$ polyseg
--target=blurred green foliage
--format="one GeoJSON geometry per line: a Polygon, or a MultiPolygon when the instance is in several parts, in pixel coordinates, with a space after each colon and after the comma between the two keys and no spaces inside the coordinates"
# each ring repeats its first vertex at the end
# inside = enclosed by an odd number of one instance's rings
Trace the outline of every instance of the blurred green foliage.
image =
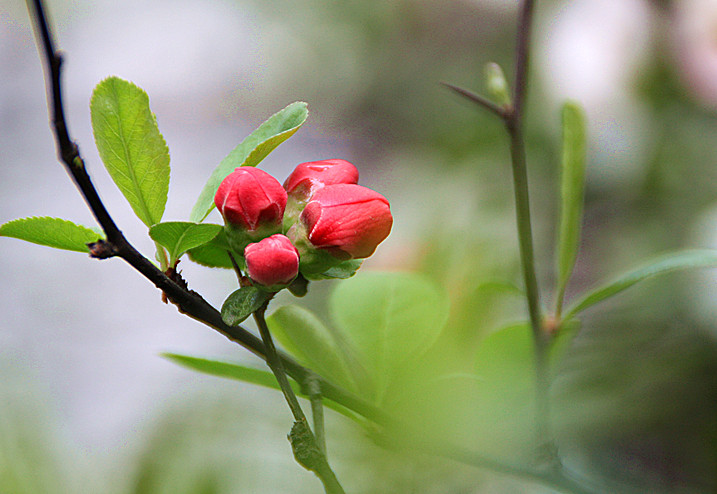
{"type": "MultiPolygon", "coordinates": [[[[381,263],[419,270],[447,289],[452,307],[446,328],[425,359],[415,363],[391,407],[413,422],[472,445],[477,450],[508,457],[530,456],[516,445],[529,443],[529,413],[511,405],[480,409],[482,398],[471,382],[481,342],[493,332],[525,320],[514,228],[507,144],[501,125],[493,116],[457,98],[438,84],[445,81],[482,91],[482,65],[491,60],[503,65],[509,80],[514,28],[513,9],[492,3],[419,0],[382,1],[272,0],[250,3],[265,30],[271,66],[265,86],[252,92],[259,104],[274,108],[273,102],[301,98],[310,102],[313,114],[327,131],[350,140],[355,160],[365,177],[382,180],[398,216],[390,253],[381,263]],[[400,397],[431,397],[424,406],[402,407],[400,397]],[[431,382],[434,374],[452,377],[431,382]]],[[[654,280],[585,315],[578,336],[557,369],[553,390],[554,429],[567,466],[613,492],[713,492],[717,482],[717,322],[700,316],[696,300],[706,290],[716,291],[714,278],[703,281],[692,273],[654,280]]],[[[649,130],[633,179],[587,183],[583,240],[568,297],[659,252],[707,242],[702,221],[717,203],[717,117],[693,98],[681,82],[674,58],[660,45],[645,63],[632,89],[649,130]]],[[[281,439],[284,421],[264,425],[261,410],[244,413],[252,402],[225,397],[209,404],[166,413],[137,462],[135,493],[219,493],[230,492],[314,492],[318,485],[297,467],[272,484],[272,470],[291,464],[287,447],[282,458],[256,458],[246,445],[281,439]],[[245,442],[247,430],[258,426],[265,435],[245,442]]],[[[532,487],[520,488],[482,472],[394,450],[379,437],[372,438],[389,449],[380,449],[340,417],[329,431],[330,457],[351,492],[513,492],[533,492],[532,487]]],[[[555,285],[554,240],[557,228],[559,154],[558,116],[538,79],[530,92],[527,127],[528,153],[541,287],[555,285]]],[[[0,458],[14,458],[54,479],[56,459],[37,458],[52,439],[34,437],[39,431],[23,431],[23,419],[5,410],[1,416],[17,439],[0,442],[0,458]]],[[[0,467],[0,492],[64,492],[59,485],[22,488],[5,462],[0,467]]],[[[306,302],[323,313],[327,288],[315,285],[306,302]]],[[[592,151],[587,171],[611,166],[609,153],[592,151]]],[[[543,289],[543,303],[550,306],[553,294],[543,289]]],[[[247,388],[226,387],[221,390],[231,395],[247,388]]],[[[495,381],[495,393],[512,381],[495,381]]],[[[545,2],[555,7],[567,2],[545,2]]]]}

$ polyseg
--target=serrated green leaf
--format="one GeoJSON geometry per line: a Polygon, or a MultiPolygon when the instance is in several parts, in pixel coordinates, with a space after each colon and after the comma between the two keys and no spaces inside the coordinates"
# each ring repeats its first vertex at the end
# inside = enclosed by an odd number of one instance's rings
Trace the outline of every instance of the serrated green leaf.
{"type": "Polygon", "coordinates": [[[386,386],[409,358],[417,356],[435,342],[447,321],[449,304],[446,294],[438,287],[425,277],[414,273],[365,273],[340,283],[332,294],[329,301],[331,315],[340,333],[354,353],[359,362],[368,372],[376,383],[378,392],[377,401],[381,400],[386,386]]]}
{"type": "Polygon", "coordinates": [[[558,313],[562,308],[563,299],[566,287],[574,266],[580,239],[584,194],[586,142],[585,119],[582,108],[576,103],[568,102],[563,106],[562,115],[563,137],[563,148],[561,174],[561,208],[560,227],[558,243],[558,313]]]}
{"type": "Polygon", "coordinates": [[[75,224],[69,221],[57,218],[47,217],[31,217],[11,221],[0,226],[0,236],[12,237],[41,245],[67,250],[86,253],[90,252],[86,244],[95,242],[105,236],[89,228],[75,224]]]}
{"type": "Polygon", "coordinates": [[[148,232],[151,238],[169,250],[172,265],[187,251],[205,244],[211,241],[223,230],[223,226],[211,224],[199,224],[187,222],[167,222],[153,225],[148,232]]]}
{"type": "Polygon", "coordinates": [[[660,256],[635,269],[624,274],[611,281],[590,291],[566,312],[565,319],[570,319],[580,312],[625,290],[639,282],[654,276],[678,270],[703,267],[717,267],[717,250],[689,250],[660,256]]]}
{"type": "MultiPolygon", "coordinates": [[[[161,355],[174,362],[187,368],[207,374],[231,379],[249,383],[277,390],[281,389],[275,377],[271,372],[252,368],[236,364],[170,353],[166,353],[161,355]]],[[[354,420],[358,420],[356,414],[338,403],[324,399],[324,405],[354,420]]],[[[295,381],[288,379],[292,388],[297,395],[304,398],[309,398],[295,381]]]]}
{"type": "Polygon", "coordinates": [[[149,227],[161,221],[167,199],[170,172],[169,153],[166,143],[157,126],[156,120],[149,107],[149,99],[146,93],[134,84],[116,77],[109,77],[98,84],[94,89],[90,105],[93,132],[100,156],[113,180],[130,204],[136,215],[149,227]]]}
{"type": "MultiPolygon", "coordinates": [[[[210,241],[202,245],[189,250],[189,258],[193,261],[201,265],[208,267],[233,269],[233,265],[228,253],[231,249],[226,238],[224,229],[219,234],[210,241]]],[[[242,259],[236,258],[235,260],[239,263],[241,268],[242,259]]]]}
{"type": "Polygon", "coordinates": [[[355,391],[357,386],[351,375],[345,354],[336,335],[330,330],[311,312],[301,307],[294,305],[280,307],[267,318],[267,323],[271,333],[282,346],[302,363],[330,381],[355,391]]]}
{"type": "Polygon", "coordinates": [[[234,326],[239,324],[248,318],[252,313],[258,309],[269,299],[272,294],[253,286],[245,286],[233,292],[225,301],[221,309],[222,320],[229,326],[234,326]]]}
{"type": "Polygon", "coordinates": [[[308,117],[307,103],[301,102],[296,102],[289,105],[269,118],[225,157],[211,175],[193,208],[190,217],[190,221],[198,223],[204,220],[214,207],[214,197],[219,186],[223,179],[239,166],[255,166],[280,144],[289,138],[301,127],[308,117]]]}

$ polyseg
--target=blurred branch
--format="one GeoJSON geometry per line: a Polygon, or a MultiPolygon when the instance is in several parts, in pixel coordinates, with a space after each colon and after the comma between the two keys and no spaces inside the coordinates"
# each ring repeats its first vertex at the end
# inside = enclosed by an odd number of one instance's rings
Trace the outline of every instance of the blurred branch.
{"type": "Polygon", "coordinates": [[[487,98],[460,87],[454,85],[446,82],[441,82],[441,84],[473,102],[492,112],[505,121],[512,109],[502,107],[487,98]]]}
{"type": "Polygon", "coordinates": [[[498,115],[503,121],[510,139],[510,148],[520,254],[528,308],[535,348],[536,364],[536,434],[541,458],[548,467],[555,468],[560,464],[551,436],[550,428],[549,391],[549,377],[547,355],[551,336],[542,328],[539,291],[536,275],[530,207],[529,190],[523,129],[524,117],[524,108],[528,87],[528,75],[530,56],[530,38],[534,8],[534,0],[523,0],[517,26],[517,39],[515,55],[515,70],[512,103],[504,108],[483,97],[461,88],[448,84],[446,86],[479,105],[498,115]]]}

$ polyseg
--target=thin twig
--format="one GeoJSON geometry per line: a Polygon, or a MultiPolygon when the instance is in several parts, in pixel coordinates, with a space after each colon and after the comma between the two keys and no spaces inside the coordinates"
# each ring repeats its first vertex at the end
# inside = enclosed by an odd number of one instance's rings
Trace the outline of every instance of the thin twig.
{"type": "Polygon", "coordinates": [[[473,102],[483,107],[492,112],[504,120],[508,117],[507,116],[511,110],[500,106],[488,99],[482,96],[465,89],[446,82],[441,82],[441,84],[473,102]]]}
{"type": "Polygon", "coordinates": [[[312,373],[308,378],[306,384],[311,403],[314,432],[318,446],[324,455],[327,454],[325,434],[324,417],[323,400],[317,375],[312,373]]]}
{"type": "Polygon", "coordinates": [[[510,140],[516,211],[520,250],[529,313],[535,349],[536,389],[536,434],[542,462],[552,468],[558,467],[559,462],[550,432],[549,381],[549,364],[547,356],[551,336],[543,331],[539,292],[535,267],[525,146],[523,133],[524,109],[527,94],[530,53],[530,37],[534,7],[534,0],[524,0],[519,16],[517,28],[517,40],[515,56],[515,80],[513,90],[513,107],[505,121],[510,140]]]}
{"type": "Polygon", "coordinates": [[[511,106],[501,107],[486,98],[450,84],[445,85],[465,97],[496,114],[503,120],[509,137],[516,209],[516,221],[519,241],[520,255],[536,358],[536,435],[541,457],[551,466],[557,463],[557,456],[550,432],[549,387],[549,373],[547,355],[551,335],[543,331],[539,292],[535,267],[526,156],[523,131],[524,117],[524,108],[528,86],[528,75],[530,55],[530,37],[534,7],[534,0],[524,0],[521,7],[517,27],[517,39],[515,55],[515,76],[511,106]]]}
{"type": "Polygon", "coordinates": [[[309,427],[307,421],[296,396],[288,380],[281,360],[278,355],[265,319],[265,312],[268,305],[268,301],[253,314],[266,349],[266,361],[277,380],[296,422],[290,437],[296,459],[306,468],[315,472],[324,485],[327,494],[344,494],[344,491],[333,471],[329,465],[324,451],[309,427]],[[294,434],[298,430],[300,435],[294,434]]]}
{"type": "Polygon", "coordinates": [[[306,418],[301,408],[297,398],[287,379],[285,370],[282,362],[279,358],[264,316],[267,306],[266,302],[262,307],[255,311],[253,315],[266,349],[266,362],[274,374],[296,421],[306,422],[306,418]]]}

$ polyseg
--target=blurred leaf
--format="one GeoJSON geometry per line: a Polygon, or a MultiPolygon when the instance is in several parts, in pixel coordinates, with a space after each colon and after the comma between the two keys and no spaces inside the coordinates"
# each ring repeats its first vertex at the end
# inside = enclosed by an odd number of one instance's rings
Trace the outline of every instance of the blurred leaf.
{"type": "Polygon", "coordinates": [[[0,236],[12,237],[41,245],[67,250],[86,253],[90,252],[86,244],[95,242],[104,237],[104,235],[86,227],[78,225],[63,219],[48,217],[31,217],[11,221],[0,226],[0,236]]]}
{"type": "Polygon", "coordinates": [[[229,326],[234,326],[239,324],[249,317],[255,311],[261,307],[272,295],[272,294],[253,286],[245,286],[233,292],[225,301],[222,306],[221,311],[222,320],[229,326]]]}
{"type": "Polygon", "coordinates": [[[166,143],[157,126],[156,119],[149,108],[149,99],[146,93],[134,84],[116,77],[109,77],[101,82],[95,87],[90,103],[92,126],[96,144],[101,158],[115,183],[126,198],[137,216],[149,227],[161,221],[167,199],[170,175],[169,152],[166,143]]]}
{"type": "MultiPolygon", "coordinates": [[[[228,252],[232,250],[227,241],[224,230],[221,230],[212,240],[202,245],[189,250],[189,258],[193,261],[201,265],[208,267],[224,268],[233,269],[233,266],[229,257],[228,252]]],[[[237,262],[241,264],[241,259],[236,259],[237,262]]]]}
{"type": "Polygon", "coordinates": [[[518,323],[503,328],[492,333],[485,338],[478,348],[475,371],[477,376],[484,382],[496,382],[505,383],[512,388],[528,387],[535,379],[535,370],[534,347],[530,325],[526,323],[518,323]]]}
{"type": "Polygon", "coordinates": [[[581,324],[578,319],[571,319],[569,320],[563,320],[558,332],[553,338],[550,348],[550,359],[552,368],[554,372],[557,372],[557,368],[570,347],[573,340],[580,330],[581,324]]]}
{"type": "Polygon", "coordinates": [[[356,392],[356,384],[347,365],[344,350],[340,348],[341,343],[331,331],[311,312],[299,306],[290,305],[281,307],[272,313],[267,319],[267,323],[272,334],[290,354],[294,356],[302,363],[330,381],[356,392]]]}
{"type": "Polygon", "coordinates": [[[562,110],[563,145],[561,176],[561,207],[560,228],[558,246],[558,304],[561,311],[566,287],[572,272],[579,247],[584,195],[586,142],[585,119],[582,108],[576,103],[566,102],[562,110]]]}
{"type": "Polygon", "coordinates": [[[379,391],[378,402],[382,398],[381,394],[390,380],[394,377],[406,360],[424,351],[437,339],[447,320],[449,305],[446,294],[425,277],[414,273],[366,273],[340,283],[331,296],[329,302],[331,315],[341,333],[359,361],[377,382],[379,391]]]}
{"type": "Polygon", "coordinates": [[[197,223],[203,221],[215,206],[213,201],[217,190],[222,180],[239,166],[255,166],[279,145],[290,137],[301,127],[308,117],[307,103],[302,102],[295,102],[274,114],[225,157],[211,175],[193,208],[190,216],[190,220],[197,223]]]}
{"type": "MultiPolygon", "coordinates": [[[[281,389],[272,372],[252,368],[230,363],[170,353],[164,353],[162,356],[180,365],[203,373],[245,382],[277,390],[281,389]]],[[[324,405],[354,420],[358,419],[355,413],[341,405],[330,400],[324,399],[324,405]]],[[[296,395],[307,399],[310,397],[303,392],[300,385],[290,378],[289,379],[290,384],[296,395]]]]}
{"type": "Polygon", "coordinates": [[[660,256],[633,270],[628,272],[612,281],[592,290],[573,306],[566,314],[564,319],[570,319],[580,312],[629,288],[638,282],[657,275],[683,269],[705,267],[717,267],[717,250],[689,250],[660,256]]]}
{"type": "MultiPolygon", "coordinates": [[[[233,379],[274,389],[280,390],[280,387],[274,375],[269,371],[252,368],[230,363],[200,358],[170,353],[163,353],[162,356],[170,360],[183,366],[206,374],[233,379]]],[[[300,393],[301,391],[300,386],[294,381],[290,379],[290,383],[295,392],[300,393]]]]}
{"type": "Polygon", "coordinates": [[[171,264],[173,264],[186,252],[191,249],[202,245],[209,242],[223,230],[223,226],[211,224],[199,224],[187,222],[167,222],[157,224],[151,227],[149,231],[150,237],[157,242],[168,249],[171,259],[171,264]]]}
{"type": "MultiPolygon", "coordinates": [[[[535,381],[535,350],[532,331],[529,322],[521,322],[504,327],[488,335],[479,346],[476,356],[476,364],[475,369],[476,375],[482,382],[493,383],[499,382],[507,385],[512,389],[516,390],[520,388],[531,387],[535,381]]],[[[549,359],[551,370],[555,371],[555,366],[566,350],[579,325],[578,321],[573,320],[564,324],[561,330],[551,343],[549,351],[549,359]]]]}

